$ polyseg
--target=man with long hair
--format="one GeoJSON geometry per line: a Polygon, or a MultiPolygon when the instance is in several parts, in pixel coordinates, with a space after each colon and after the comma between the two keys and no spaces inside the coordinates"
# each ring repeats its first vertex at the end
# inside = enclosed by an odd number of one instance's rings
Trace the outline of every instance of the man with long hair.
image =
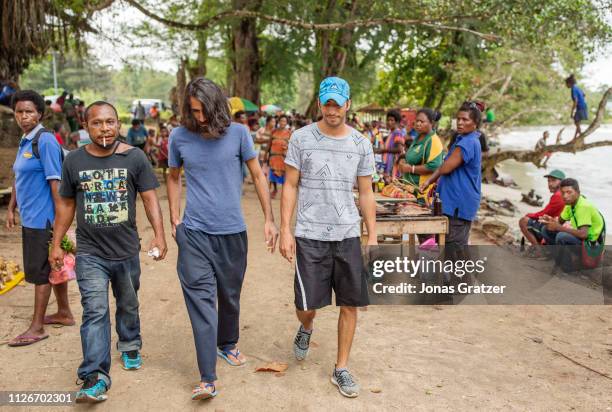
{"type": "Polygon", "coordinates": [[[265,218],[264,233],[268,250],[273,253],[279,233],[274,221],[267,182],[259,164],[251,136],[246,128],[237,123],[232,123],[227,99],[220,88],[210,80],[200,77],[192,80],[185,88],[182,118],[182,126],[172,130],[169,147],[169,174],[167,185],[172,232],[179,248],[177,269],[193,331],[201,382],[193,391],[192,400],[209,399],[217,395],[215,387],[217,355],[232,366],[241,366],[247,361],[237,348],[239,335],[240,294],[247,263],[247,240],[246,227],[241,210],[242,163],[247,162],[265,218]],[[185,211],[182,220],[180,215],[181,183],[181,166],[184,170],[187,190],[185,211]]]}

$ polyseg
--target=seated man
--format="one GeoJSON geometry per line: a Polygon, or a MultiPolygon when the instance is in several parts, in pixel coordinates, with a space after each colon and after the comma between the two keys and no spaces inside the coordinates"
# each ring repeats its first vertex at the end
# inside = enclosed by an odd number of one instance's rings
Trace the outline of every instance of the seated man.
{"type": "Polygon", "coordinates": [[[591,202],[581,195],[578,183],[575,179],[567,178],[560,183],[560,189],[565,205],[563,210],[558,218],[545,215],[540,218],[540,222],[544,223],[545,227],[541,232],[548,245],[571,246],[557,248],[554,254],[555,266],[560,267],[566,272],[574,270],[578,267],[576,263],[581,249],[580,245],[585,241],[597,242],[604,228],[604,219],[600,212],[591,202]],[[568,227],[563,225],[567,220],[572,225],[568,227]]]}
{"type": "Polygon", "coordinates": [[[557,218],[561,213],[565,205],[560,190],[560,183],[565,178],[565,174],[559,170],[554,170],[545,176],[548,181],[548,186],[549,190],[552,194],[548,204],[540,211],[533,213],[527,214],[519,220],[519,226],[522,233],[532,246],[528,250],[528,257],[541,257],[541,252],[538,248],[543,238],[541,233],[544,225],[537,220],[542,216],[547,215],[553,218],[557,218]]]}

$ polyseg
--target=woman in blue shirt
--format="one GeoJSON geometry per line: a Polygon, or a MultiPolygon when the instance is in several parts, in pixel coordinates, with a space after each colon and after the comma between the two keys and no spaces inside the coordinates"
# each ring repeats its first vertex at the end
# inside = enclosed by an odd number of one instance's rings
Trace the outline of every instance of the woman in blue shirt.
{"type": "Polygon", "coordinates": [[[447,238],[446,245],[450,247],[456,246],[463,247],[468,245],[469,235],[472,222],[475,218],[480,205],[481,189],[481,144],[479,139],[481,134],[478,130],[482,119],[482,109],[475,102],[464,102],[457,112],[457,133],[452,139],[448,152],[441,167],[436,170],[430,178],[419,187],[423,192],[429,185],[439,180],[437,189],[442,203],[442,212],[449,218],[449,232],[447,238]]]}
{"type": "Polygon", "coordinates": [[[12,103],[16,122],[23,132],[13,169],[15,178],[7,214],[6,227],[11,230],[16,224],[15,212],[18,208],[22,232],[23,258],[25,277],[26,281],[35,285],[34,314],[28,330],[8,342],[8,346],[26,346],[48,338],[43,325],[50,324],[58,324],[68,326],[76,324],[69,306],[67,282],[51,286],[49,282],[50,267],[48,259],[51,230],[55,215],[55,206],[59,198],[58,188],[61,177],[62,150],[54,135],[43,127],[41,122],[45,108],[44,99],[33,90],[23,90],[13,94],[12,103]],[[45,316],[52,288],[57,300],[58,310],[56,314],[45,316]]]}

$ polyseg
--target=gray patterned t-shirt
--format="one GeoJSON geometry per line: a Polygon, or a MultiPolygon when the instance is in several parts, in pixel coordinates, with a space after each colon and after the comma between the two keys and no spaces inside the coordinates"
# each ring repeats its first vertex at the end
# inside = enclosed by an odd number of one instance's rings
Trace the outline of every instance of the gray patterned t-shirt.
{"type": "Polygon", "coordinates": [[[356,207],[352,190],[357,176],[368,176],[373,174],[375,165],[371,142],[352,127],[347,137],[337,138],[323,135],[315,122],[295,131],[291,137],[285,163],[299,170],[300,175],[295,236],[322,241],[340,241],[344,239],[360,236],[360,216],[356,207]]]}

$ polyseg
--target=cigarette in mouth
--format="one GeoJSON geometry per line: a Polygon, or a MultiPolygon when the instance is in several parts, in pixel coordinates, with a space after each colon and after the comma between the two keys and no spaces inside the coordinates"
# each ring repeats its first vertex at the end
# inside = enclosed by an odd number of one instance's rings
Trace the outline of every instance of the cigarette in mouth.
{"type": "Polygon", "coordinates": [[[106,145],[106,137],[103,137],[103,146],[105,149],[106,145]]]}

